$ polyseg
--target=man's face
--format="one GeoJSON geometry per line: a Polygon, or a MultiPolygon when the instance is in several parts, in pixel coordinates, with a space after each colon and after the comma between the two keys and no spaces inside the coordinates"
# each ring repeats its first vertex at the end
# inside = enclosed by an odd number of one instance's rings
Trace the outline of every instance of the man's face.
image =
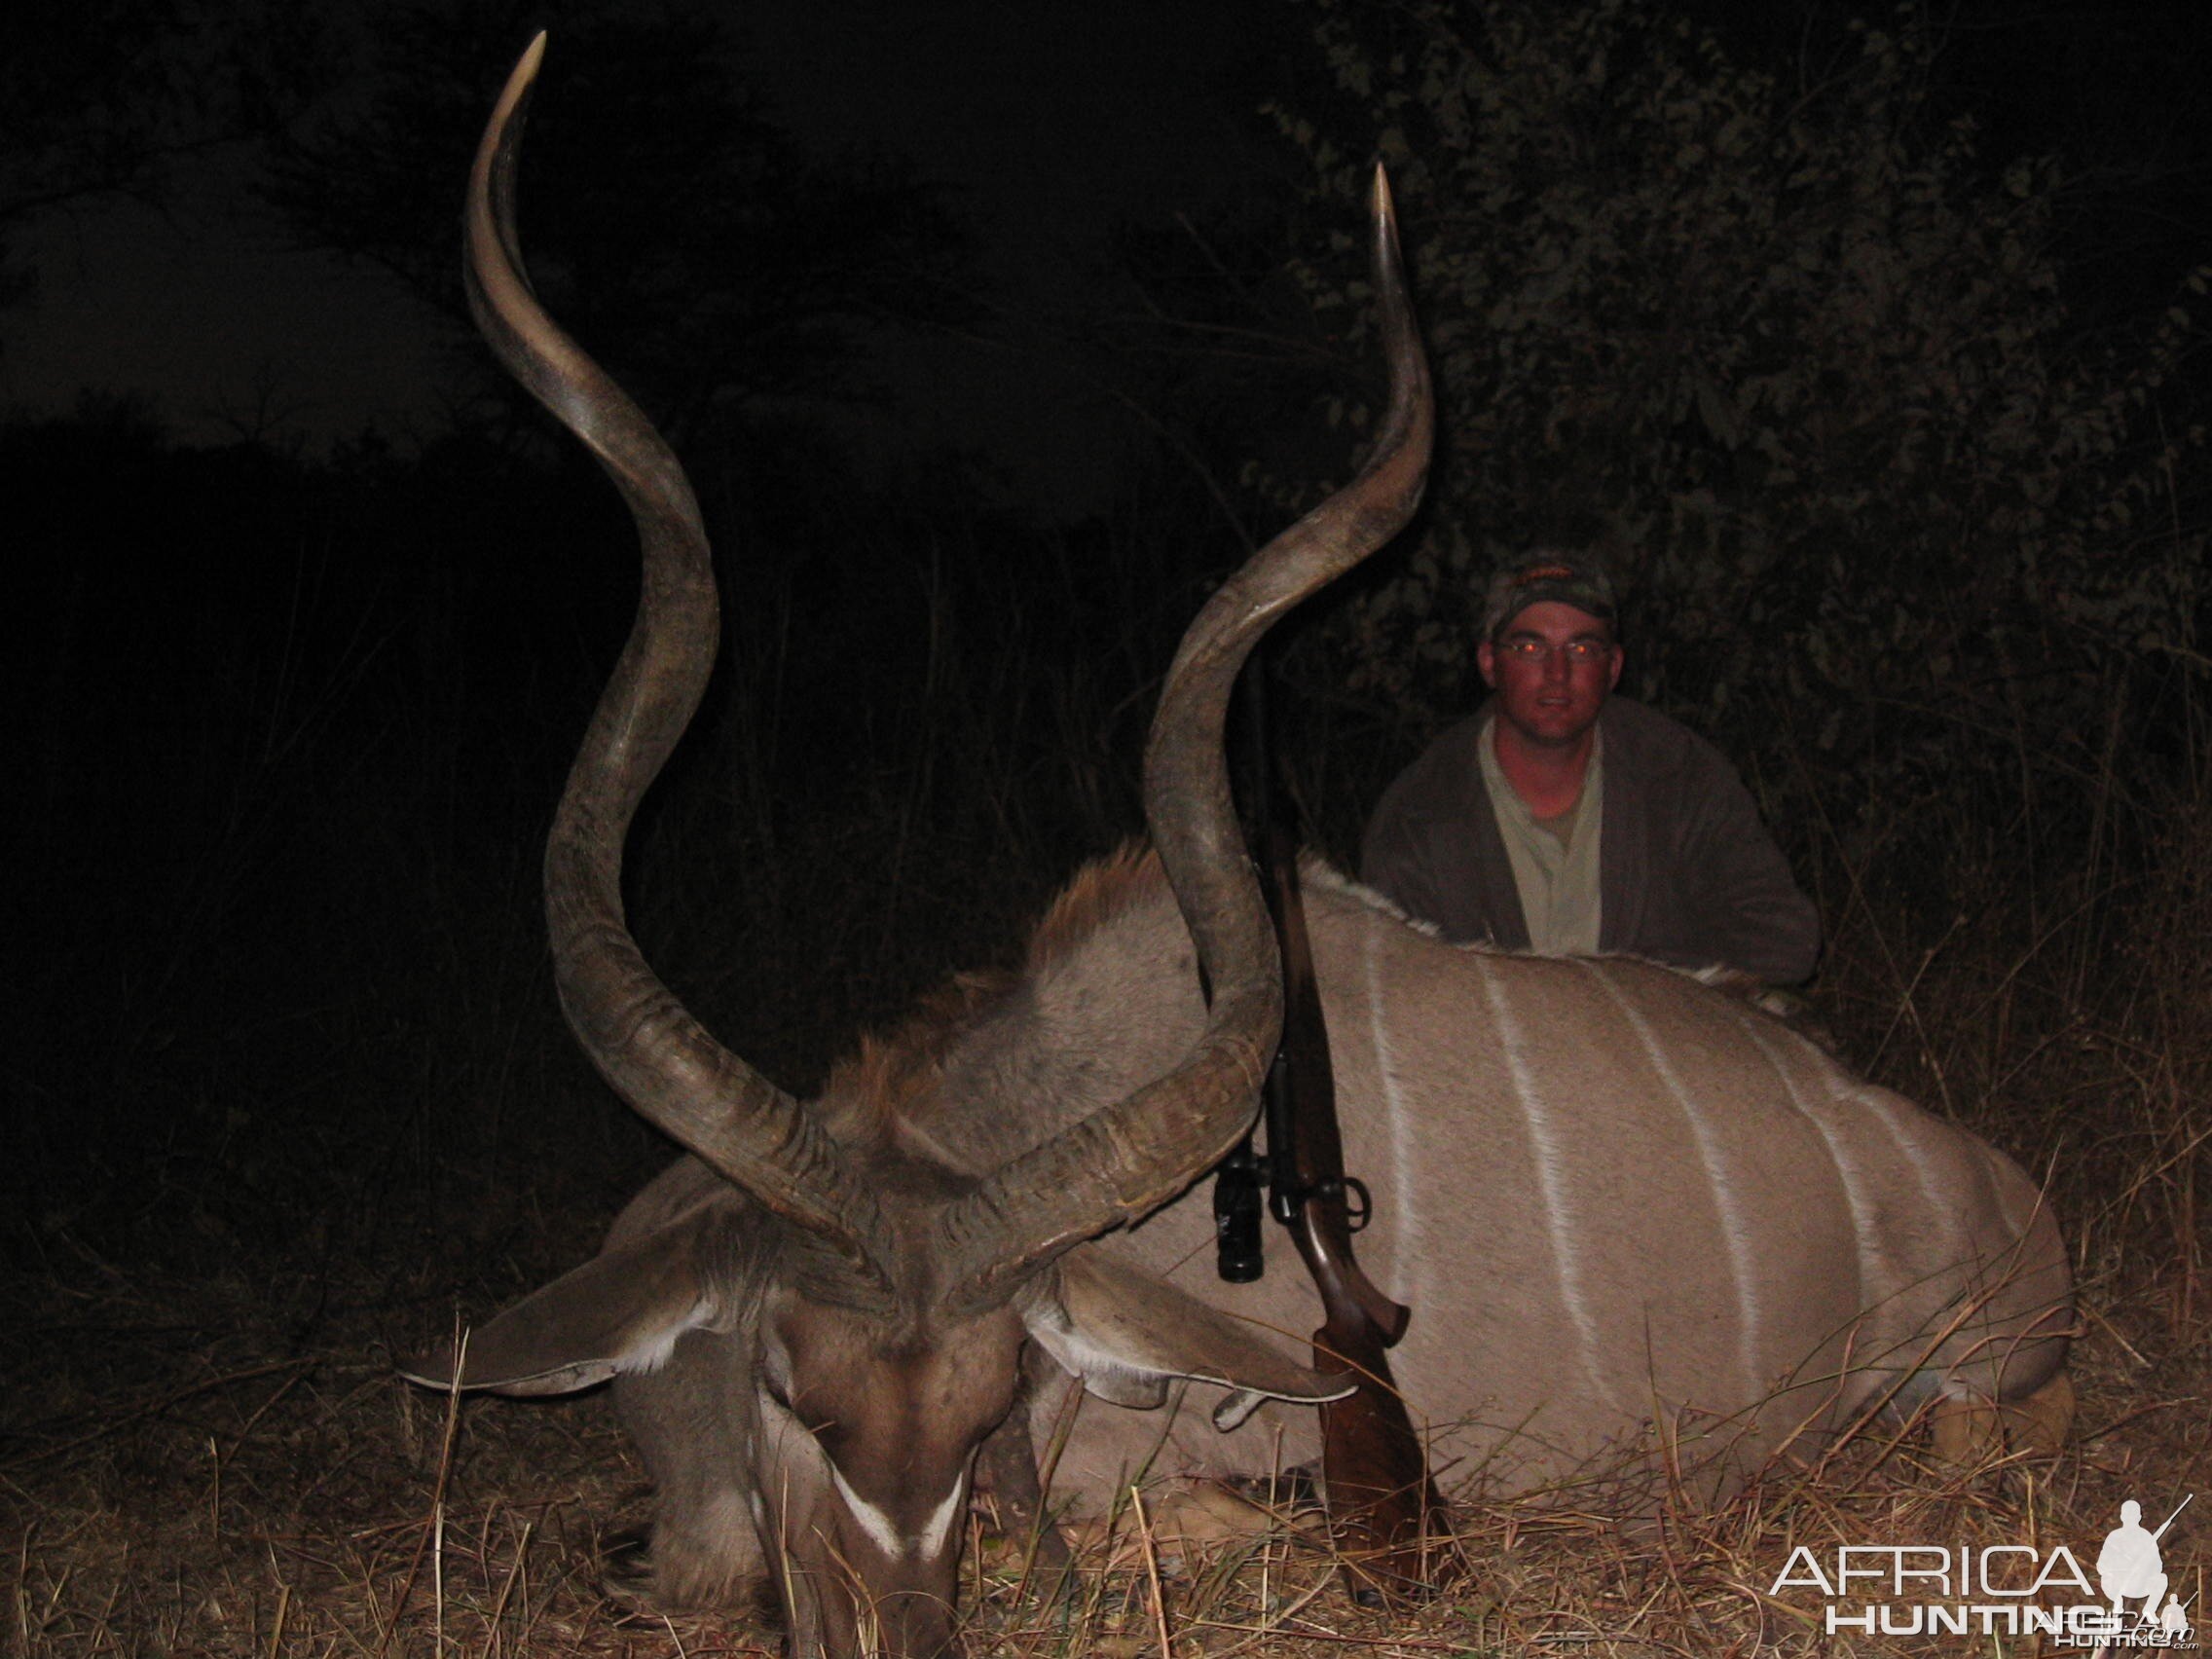
{"type": "Polygon", "coordinates": [[[1487,683],[1496,691],[1499,714],[1524,740],[1540,747],[1572,747],[1590,730],[1621,672],[1623,657],[1605,622],[1563,602],[1543,601],[1529,606],[1511,620],[1498,642],[1483,641],[1478,647],[1478,664],[1487,683]]]}

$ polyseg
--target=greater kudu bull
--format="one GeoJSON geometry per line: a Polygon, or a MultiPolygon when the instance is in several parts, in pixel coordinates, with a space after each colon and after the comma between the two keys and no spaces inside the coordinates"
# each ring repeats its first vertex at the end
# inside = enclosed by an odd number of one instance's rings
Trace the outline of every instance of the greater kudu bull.
{"type": "MultiPolygon", "coordinates": [[[[678,464],[641,413],[535,306],[521,271],[511,211],[516,149],[541,42],[525,55],[491,120],[470,182],[465,257],[474,314],[502,360],[601,460],[635,513],[645,556],[641,611],[570,776],[547,849],[546,904],[562,1004],[580,1043],[621,1097],[691,1152],[623,1211],[599,1257],[472,1333],[460,1385],[554,1394],[609,1379],[659,1490],[651,1563],[657,1596],[678,1605],[731,1600],[763,1574],[781,1591],[797,1653],[933,1653],[950,1645],[961,1521],[977,1448],[1018,1408],[1025,1349],[1048,1396],[1084,1389],[1116,1407],[1158,1407],[1175,1378],[1225,1387],[1206,1429],[1175,1422],[1161,1458],[1159,1413],[1088,1412],[1058,1466],[1062,1485],[1096,1497],[1136,1467],[1264,1470],[1311,1456],[1310,1403],[1346,1391],[1257,1334],[1310,1330],[1315,1307],[1292,1271],[1238,1288],[1211,1282],[1207,1206],[1173,1200],[1246,1129],[1280,1017],[1274,943],[1237,837],[1221,753],[1222,712],[1237,666],[1273,618],[1393,535],[1418,501],[1430,449],[1430,397],[1379,179],[1374,248],[1392,396],[1373,454],[1355,481],[1253,558],[1201,610],[1169,671],[1146,756],[1145,807],[1157,855],[1124,855],[1079,875],[1039,930],[1020,974],[960,994],[837,1071],[815,1102],[790,1099],[714,1041],[653,975],[624,923],[617,878],[629,818],[694,711],[718,644],[716,598],[695,501],[678,464]]],[[[2033,1183],[1983,1143],[1860,1081],[1740,999],[1643,962],[1533,960],[1448,946],[1315,864],[1306,879],[1314,956],[1335,1047],[1348,1161],[1375,1186],[1381,1219],[1360,1247],[1370,1272],[1418,1310],[1397,1376],[1444,1452],[1523,1489],[1653,1438],[1666,1469],[1723,1483],[1789,1438],[1936,1394],[1983,1404],[2024,1396],[2060,1373],[2070,1295],[2066,1256],[2033,1183]]],[[[418,1382],[452,1383],[450,1350],[405,1367],[418,1382]]]]}

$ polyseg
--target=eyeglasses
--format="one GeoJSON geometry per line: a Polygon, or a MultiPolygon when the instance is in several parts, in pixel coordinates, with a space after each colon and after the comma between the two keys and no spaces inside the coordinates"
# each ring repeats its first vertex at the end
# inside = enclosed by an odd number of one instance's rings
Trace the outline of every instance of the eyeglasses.
{"type": "Polygon", "coordinates": [[[1517,661],[1532,665],[1547,661],[1555,654],[1564,654],[1571,668],[1601,663],[1608,658],[1613,648],[1610,641],[1586,637],[1575,638],[1557,645],[1533,634],[1516,634],[1498,642],[1495,649],[1517,661]]]}

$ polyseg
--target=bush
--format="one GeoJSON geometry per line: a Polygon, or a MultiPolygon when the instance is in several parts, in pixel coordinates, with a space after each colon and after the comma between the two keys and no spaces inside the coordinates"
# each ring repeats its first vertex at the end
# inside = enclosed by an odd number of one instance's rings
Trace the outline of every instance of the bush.
{"type": "MultiPolygon", "coordinates": [[[[1978,795],[1977,821],[2087,824],[2115,773],[2109,734],[2157,759],[2146,709],[2188,665],[2204,586],[2203,540],[2187,478],[2201,466],[2203,429],[2172,416],[2169,383],[2196,325],[2179,306],[2120,346],[2088,347],[2070,331],[2050,246],[2061,179],[2048,161],[1984,167],[1969,122],[1934,123],[1926,90],[1936,43],[1908,9],[1895,30],[1853,25],[1825,79],[1799,87],[1735,61],[1709,34],[1624,0],[1478,5],[1423,0],[1386,12],[1317,0],[1318,31],[1345,104],[1322,121],[1277,110],[1346,223],[1378,153],[1397,189],[1445,422],[1425,534],[1395,572],[1346,609],[1336,634],[1353,681],[1433,719],[1475,700],[1472,609],[1493,568],[1574,518],[1601,523],[1623,596],[1630,689],[1687,716],[1749,764],[1782,822],[1850,831],[1890,823],[1914,802],[1978,795]]],[[[1336,262],[1298,268],[1313,304],[1356,340],[1368,307],[1348,236],[1336,262]]]]}

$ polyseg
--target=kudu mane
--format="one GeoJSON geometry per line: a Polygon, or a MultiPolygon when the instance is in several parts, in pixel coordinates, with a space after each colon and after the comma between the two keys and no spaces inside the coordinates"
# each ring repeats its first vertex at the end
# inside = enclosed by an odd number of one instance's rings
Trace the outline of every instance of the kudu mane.
{"type": "Polygon", "coordinates": [[[1112,1095],[1099,1082],[1143,1074],[1148,1056],[1168,1047],[1143,1031],[1145,1012],[1121,1005],[1118,1017],[1102,1018],[1119,984],[1139,967],[1161,1004],[1196,1008],[1189,946],[1157,854],[1145,840],[1135,839],[1079,868],[1033,926],[1018,965],[956,974],[923,997],[915,1009],[890,1030],[864,1034],[856,1050],[831,1067],[818,1100],[834,1135],[852,1145],[892,1144],[974,1174],[1019,1151],[1079,1112],[1083,1101],[1112,1095]],[[1163,978],[1149,972],[1165,951],[1184,971],[1163,978]]]}
{"type": "MultiPolygon", "coordinates": [[[[1182,1029],[1180,1014],[1197,1009],[1188,949],[1159,860],[1147,841],[1135,839],[1079,868],[1032,928],[1019,965],[955,974],[889,1031],[863,1034],[856,1051],[833,1065],[819,1098],[838,1139],[857,1144],[894,1143],[974,1173],[980,1161],[1020,1149],[1102,1091],[1096,1079],[1140,1074],[1152,1054],[1172,1052],[1158,1028],[1182,1029]],[[1172,958],[1180,972],[1155,974],[1172,958]]],[[[1305,881],[1326,912],[1351,905],[1378,913],[1425,938],[1436,932],[1309,852],[1301,861],[1305,881]]],[[[1794,1030],[1801,1024],[1771,1008],[1769,986],[1738,972],[1652,964],[1696,980],[1794,1030]]],[[[1519,954],[1473,944],[1460,947],[1498,957],[1519,954]]]]}

